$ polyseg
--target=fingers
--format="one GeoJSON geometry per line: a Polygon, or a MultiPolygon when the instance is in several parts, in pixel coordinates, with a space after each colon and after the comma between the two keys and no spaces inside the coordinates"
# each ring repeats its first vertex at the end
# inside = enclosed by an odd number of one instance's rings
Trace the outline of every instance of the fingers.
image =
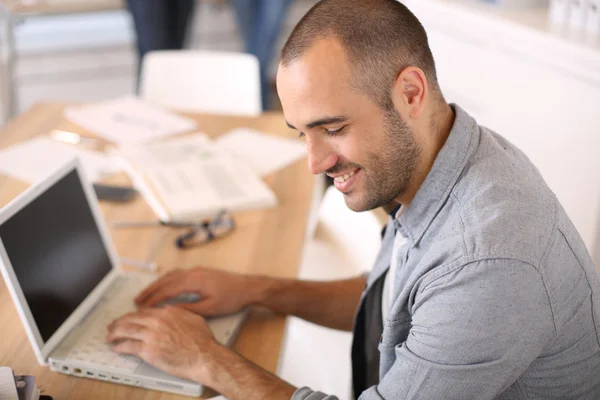
{"type": "Polygon", "coordinates": [[[137,356],[143,359],[142,354],[144,346],[143,342],[134,340],[123,340],[112,345],[112,350],[120,354],[128,354],[137,356]]]}
{"type": "Polygon", "coordinates": [[[120,325],[131,324],[149,328],[153,329],[160,324],[158,319],[160,310],[154,309],[141,309],[136,312],[126,314],[115,320],[107,327],[110,332],[120,325]]]}
{"type": "MultiPolygon", "coordinates": [[[[183,293],[187,293],[191,291],[185,289],[184,285],[173,284],[173,286],[166,287],[159,290],[153,293],[141,304],[139,304],[139,307],[154,307],[158,305],[169,299],[175,298],[183,293]]],[[[174,299],[173,303],[180,301],[185,301],[184,299],[180,300],[174,299]]]]}
{"type": "Polygon", "coordinates": [[[147,297],[152,293],[164,285],[168,284],[174,280],[178,279],[182,271],[178,270],[174,271],[171,271],[155,281],[146,288],[134,299],[137,304],[144,302],[147,297]]]}
{"type": "Polygon", "coordinates": [[[116,344],[122,341],[134,340],[144,342],[148,340],[149,333],[148,328],[141,325],[121,321],[114,325],[112,327],[109,331],[107,338],[107,342],[116,344]]]}

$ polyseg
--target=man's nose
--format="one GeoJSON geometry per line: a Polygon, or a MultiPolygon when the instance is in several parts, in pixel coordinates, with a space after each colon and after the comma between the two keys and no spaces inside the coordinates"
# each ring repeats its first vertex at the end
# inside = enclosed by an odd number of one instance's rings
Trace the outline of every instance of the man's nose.
{"type": "Polygon", "coordinates": [[[316,139],[317,140],[307,138],[308,164],[309,171],[313,174],[318,174],[323,173],[334,166],[336,163],[337,157],[330,147],[322,140],[316,139]]]}

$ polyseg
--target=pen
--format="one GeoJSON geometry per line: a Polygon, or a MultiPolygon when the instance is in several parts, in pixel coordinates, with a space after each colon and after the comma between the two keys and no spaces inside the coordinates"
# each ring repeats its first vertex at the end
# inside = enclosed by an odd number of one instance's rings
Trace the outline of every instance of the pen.
{"type": "Polygon", "coordinates": [[[202,222],[169,222],[157,220],[151,221],[125,221],[115,222],[112,224],[114,229],[129,228],[139,228],[161,226],[165,226],[175,228],[187,228],[196,226],[202,222]]]}
{"type": "Polygon", "coordinates": [[[121,222],[117,222],[113,223],[113,227],[117,229],[122,228],[138,228],[164,225],[165,224],[160,221],[125,221],[121,222]]]}

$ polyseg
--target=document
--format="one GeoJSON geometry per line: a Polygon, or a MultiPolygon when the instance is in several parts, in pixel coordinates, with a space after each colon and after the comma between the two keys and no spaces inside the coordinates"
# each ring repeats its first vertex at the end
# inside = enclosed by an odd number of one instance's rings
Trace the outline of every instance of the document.
{"type": "Polygon", "coordinates": [[[236,159],[220,150],[204,134],[194,134],[183,137],[139,146],[125,146],[120,149],[123,165],[132,178],[136,187],[162,221],[193,221],[216,215],[222,210],[237,211],[272,207],[277,204],[277,197],[248,166],[245,162],[236,159]]]}
{"type": "Polygon", "coordinates": [[[215,140],[216,146],[220,149],[246,161],[252,170],[260,176],[264,177],[285,167],[306,156],[306,151],[305,144],[297,140],[278,137],[247,128],[240,128],[231,131],[215,140]]]}
{"type": "Polygon", "coordinates": [[[0,151],[0,172],[28,183],[33,183],[41,180],[68,161],[76,157],[80,158],[85,173],[89,181],[94,182],[106,176],[114,174],[121,170],[116,159],[102,153],[81,149],[71,145],[57,142],[47,137],[39,137],[11,146],[0,151]]]}
{"type": "Polygon", "coordinates": [[[65,111],[65,117],[71,121],[113,143],[118,145],[142,143],[177,134],[194,130],[198,127],[194,120],[177,115],[156,104],[147,102],[132,96],[128,96],[114,100],[106,101],[91,105],[75,107],[68,107],[65,111]]]}

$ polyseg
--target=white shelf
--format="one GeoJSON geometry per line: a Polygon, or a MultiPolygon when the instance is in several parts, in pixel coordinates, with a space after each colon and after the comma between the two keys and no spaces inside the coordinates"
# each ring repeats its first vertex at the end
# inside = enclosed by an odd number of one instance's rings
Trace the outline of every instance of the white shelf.
{"type": "Polygon", "coordinates": [[[432,25],[439,29],[446,28],[454,34],[459,34],[470,42],[484,42],[488,45],[498,46],[509,52],[518,52],[529,58],[548,64],[567,73],[600,85],[600,38],[594,38],[581,32],[575,32],[565,28],[556,28],[551,25],[547,16],[548,10],[543,8],[507,10],[494,5],[471,0],[405,0],[404,2],[421,20],[425,26],[432,25]]]}
{"type": "Polygon", "coordinates": [[[492,17],[497,18],[524,28],[533,30],[536,33],[549,36],[555,39],[563,41],[566,45],[570,45],[579,47],[583,50],[589,50],[598,52],[600,57],[600,37],[587,34],[580,30],[573,30],[564,25],[554,25],[549,21],[547,8],[520,9],[506,9],[490,4],[483,3],[479,1],[441,0],[446,3],[455,3],[463,7],[468,7],[474,9],[483,14],[487,14],[492,17]]]}

